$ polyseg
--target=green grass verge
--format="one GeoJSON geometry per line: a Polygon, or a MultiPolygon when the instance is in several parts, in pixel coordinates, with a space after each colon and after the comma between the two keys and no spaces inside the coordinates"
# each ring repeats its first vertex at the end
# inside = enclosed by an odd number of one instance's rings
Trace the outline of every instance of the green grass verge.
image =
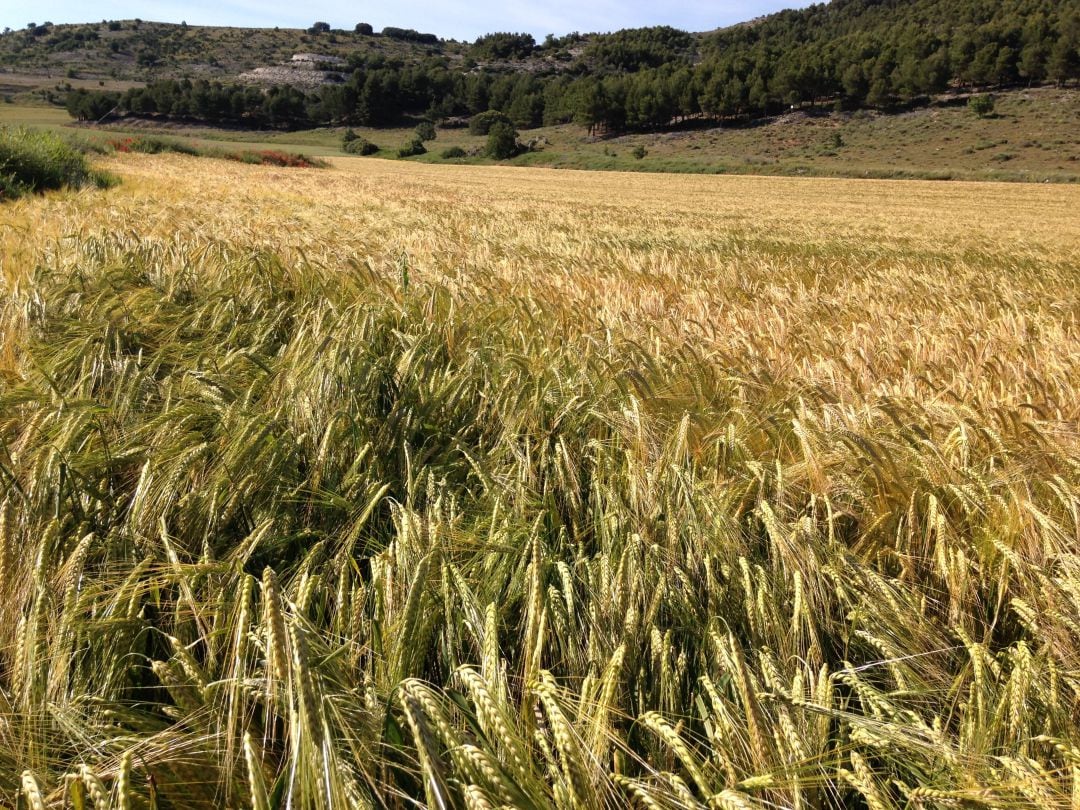
{"type": "Polygon", "coordinates": [[[67,140],[47,131],[38,131],[25,128],[0,128],[0,199],[14,199],[29,193],[64,188],[77,188],[91,184],[102,186],[110,184],[110,177],[92,169],[84,153],[67,140]]]}

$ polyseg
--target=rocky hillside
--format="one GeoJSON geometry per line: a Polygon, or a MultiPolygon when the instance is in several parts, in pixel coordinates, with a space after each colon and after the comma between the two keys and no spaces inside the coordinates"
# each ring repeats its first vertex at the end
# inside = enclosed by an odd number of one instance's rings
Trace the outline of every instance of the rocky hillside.
{"type": "Polygon", "coordinates": [[[156,79],[189,77],[194,78],[228,79],[249,71],[290,62],[295,54],[314,54],[343,61],[353,54],[417,63],[434,55],[462,61],[468,45],[451,41],[413,41],[397,36],[343,30],[209,27],[130,20],[69,25],[42,24],[0,34],[0,67],[12,71],[57,77],[148,81],[156,79]]]}

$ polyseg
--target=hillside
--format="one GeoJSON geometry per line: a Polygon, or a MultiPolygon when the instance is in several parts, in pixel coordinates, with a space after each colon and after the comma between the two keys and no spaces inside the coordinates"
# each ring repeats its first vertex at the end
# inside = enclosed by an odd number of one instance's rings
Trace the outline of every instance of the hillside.
{"type": "Polygon", "coordinates": [[[223,80],[235,79],[241,72],[290,60],[293,54],[313,51],[343,59],[358,53],[415,63],[431,55],[460,56],[465,46],[452,42],[419,43],[388,36],[360,34],[354,31],[306,31],[301,29],[208,27],[133,20],[127,20],[71,25],[42,25],[0,35],[0,66],[11,72],[37,74],[45,77],[64,77],[69,71],[86,78],[145,82],[165,78],[199,77],[223,80]]]}
{"type": "Polygon", "coordinates": [[[151,86],[110,95],[107,88],[79,95],[69,107],[76,116],[97,121],[103,111],[170,117],[233,126],[293,128],[326,125],[393,125],[411,117],[452,118],[499,109],[520,128],[575,122],[594,132],[655,131],[689,119],[753,119],[824,102],[846,109],[891,109],[918,104],[938,94],[963,89],[1070,83],[1080,77],[1080,0],[916,0],[840,0],[772,15],[748,24],[697,36],[664,26],[549,39],[538,46],[528,34],[490,33],[470,45],[440,41],[433,35],[387,28],[380,35],[330,30],[325,23],[304,31],[244,31],[128,22],[73,26],[38,26],[0,37],[0,63],[28,70],[145,81],[151,86]],[[279,98],[249,92],[238,83],[242,74],[248,82],[291,85],[279,98]],[[296,54],[310,54],[307,71],[282,72],[296,54]]]}
{"type": "Polygon", "coordinates": [[[1072,86],[1080,76],[1080,0],[839,1],[771,15],[730,28],[695,34],[663,26],[548,38],[539,44],[528,34],[492,33],[465,44],[399,28],[334,30],[322,23],[305,30],[207,28],[130,20],[71,26],[40,25],[0,35],[0,95],[15,103],[0,111],[0,121],[63,123],[26,103],[63,104],[78,121],[118,131],[284,144],[324,154],[341,154],[343,132],[350,128],[368,139],[381,157],[484,162],[485,138],[471,135],[462,127],[480,112],[499,111],[520,133],[515,163],[556,167],[656,171],[1074,181],[1080,174],[1080,94],[1072,86]],[[426,151],[409,147],[418,121],[436,121],[439,140],[426,151]],[[997,108],[976,116],[963,107],[973,94],[997,97],[997,108]]]}
{"type": "Polygon", "coordinates": [[[625,134],[603,138],[588,138],[576,127],[551,128],[527,133],[530,139],[541,133],[549,142],[542,150],[520,156],[516,162],[541,166],[629,171],[946,179],[1044,180],[1076,182],[1080,179],[1080,90],[1046,87],[998,92],[994,114],[981,119],[962,104],[934,104],[892,113],[873,111],[799,110],[744,126],[708,126],[697,129],[625,134]]]}

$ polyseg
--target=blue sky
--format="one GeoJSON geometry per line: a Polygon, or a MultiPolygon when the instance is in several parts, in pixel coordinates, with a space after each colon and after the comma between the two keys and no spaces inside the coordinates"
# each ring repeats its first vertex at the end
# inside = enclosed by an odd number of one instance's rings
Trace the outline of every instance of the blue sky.
{"type": "Polygon", "coordinates": [[[664,3],[644,0],[545,0],[541,2],[513,3],[506,0],[440,0],[434,3],[407,3],[384,0],[359,3],[336,0],[310,0],[304,3],[282,0],[170,0],[149,3],[136,0],[103,0],[93,3],[82,0],[3,0],[0,4],[0,27],[23,28],[28,22],[84,22],[97,20],[141,18],[147,20],[211,25],[305,27],[320,19],[337,28],[352,28],[358,21],[370,22],[377,30],[389,25],[416,29],[446,37],[471,40],[482,33],[499,30],[532,32],[539,40],[548,33],[604,31],[648,25],[666,24],[692,31],[701,31],[746,20],[781,9],[808,5],[806,0],[678,0],[664,3]]]}

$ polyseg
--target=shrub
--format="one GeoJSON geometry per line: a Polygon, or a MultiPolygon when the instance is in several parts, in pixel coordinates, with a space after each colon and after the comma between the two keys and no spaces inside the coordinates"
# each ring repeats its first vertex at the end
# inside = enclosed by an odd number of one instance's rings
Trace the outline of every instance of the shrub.
{"type": "Polygon", "coordinates": [[[109,146],[117,152],[150,154],[177,153],[192,156],[200,156],[200,151],[195,147],[181,141],[176,141],[153,136],[131,136],[110,141],[109,146]]]}
{"type": "Polygon", "coordinates": [[[469,132],[473,135],[488,135],[493,125],[497,122],[502,122],[508,125],[512,125],[510,119],[504,114],[496,110],[489,110],[473,116],[469,123],[469,132]]]}
{"type": "Polygon", "coordinates": [[[488,156],[498,160],[503,160],[514,156],[518,152],[517,137],[517,132],[510,123],[499,121],[492,125],[489,131],[485,152],[488,156]]]}
{"type": "Polygon", "coordinates": [[[639,144],[632,150],[632,154],[635,159],[641,160],[645,158],[648,154],[647,150],[644,145],[639,144]]]}
{"type": "Polygon", "coordinates": [[[423,121],[415,128],[415,137],[422,142],[430,141],[436,139],[437,135],[434,123],[430,121],[423,121]]]}
{"type": "Polygon", "coordinates": [[[287,168],[325,168],[328,164],[320,159],[309,157],[300,153],[290,153],[277,150],[258,150],[238,153],[227,153],[223,155],[226,159],[237,160],[248,164],[273,166],[287,168]]]}
{"type": "Polygon", "coordinates": [[[356,23],[355,29],[355,33],[366,36],[371,36],[374,32],[373,26],[367,23],[356,23]]]}
{"type": "Polygon", "coordinates": [[[459,146],[454,146],[446,149],[441,152],[441,157],[444,159],[450,159],[463,158],[467,156],[466,150],[459,146]]]}
{"type": "Polygon", "coordinates": [[[992,114],[995,106],[995,99],[993,95],[987,94],[971,96],[968,102],[968,108],[980,118],[985,118],[992,114]]]}
{"type": "Polygon", "coordinates": [[[151,67],[157,64],[160,59],[159,55],[150,45],[142,49],[138,54],[136,61],[139,66],[144,67],[151,67]]]}
{"type": "Polygon", "coordinates": [[[353,139],[345,142],[342,149],[349,154],[364,156],[373,155],[379,151],[379,147],[374,143],[362,137],[356,137],[353,139]]]}
{"type": "Polygon", "coordinates": [[[33,131],[24,128],[14,129],[0,129],[0,199],[11,199],[31,192],[68,187],[78,187],[94,181],[95,177],[84,155],[67,142],[52,133],[33,131]]]}
{"type": "Polygon", "coordinates": [[[426,154],[427,150],[421,140],[415,139],[400,148],[397,153],[399,158],[404,158],[426,154]]]}

